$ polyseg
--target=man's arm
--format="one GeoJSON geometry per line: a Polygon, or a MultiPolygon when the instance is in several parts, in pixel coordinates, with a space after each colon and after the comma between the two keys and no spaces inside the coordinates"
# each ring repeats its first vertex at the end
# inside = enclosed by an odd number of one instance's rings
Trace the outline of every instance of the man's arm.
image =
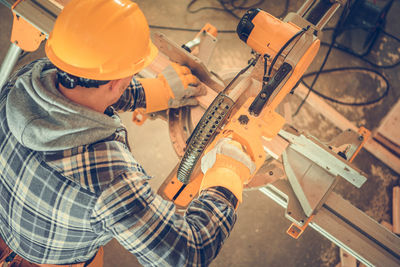
{"type": "Polygon", "coordinates": [[[198,101],[194,97],[199,95],[203,95],[206,93],[206,89],[200,84],[197,78],[193,76],[189,68],[175,63],[171,63],[156,78],[149,78],[133,79],[127,89],[122,96],[113,106],[117,110],[128,111],[132,111],[138,108],[145,108],[146,113],[150,113],[172,108],[176,108],[191,105],[197,105],[198,101]]]}
{"type": "Polygon", "coordinates": [[[128,87],[124,92],[120,98],[113,106],[117,111],[122,111],[126,112],[129,111],[133,111],[137,108],[146,108],[146,104],[145,93],[144,89],[141,83],[134,78],[133,78],[130,83],[128,87]]]}
{"type": "Polygon", "coordinates": [[[220,187],[209,188],[203,191],[198,198],[192,201],[184,216],[177,214],[173,203],[164,200],[153,192],[146,181],[147,177],[142,172],[131,172],[123,174],[115,181],[100,195],[93,214],[93,226],[96,232],[112,232],[113,236],[128,250],[136,256],[141,264],[145,266],[206,266],[216,257],[224,241],[229,234],[236,220],[236,215],[234,207],[236,199],[228,190],[220,187]]]}

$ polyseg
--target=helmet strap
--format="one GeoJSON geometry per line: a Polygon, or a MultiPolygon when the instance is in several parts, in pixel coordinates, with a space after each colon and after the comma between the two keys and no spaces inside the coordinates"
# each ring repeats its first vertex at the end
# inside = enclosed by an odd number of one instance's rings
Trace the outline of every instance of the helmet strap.
{"type": "Polygon", "coordinates": [[[57,77],[58,83],[62,84],[65,88],[69,89],[73,89],[78,85],[83,87],[90,88],[97,88],[101,85],[108,84],[109,80],[104,81],[98,80],[94,80],[75,76],[71,74],[65,72],[59,69],[57,69],[57,77]]]}

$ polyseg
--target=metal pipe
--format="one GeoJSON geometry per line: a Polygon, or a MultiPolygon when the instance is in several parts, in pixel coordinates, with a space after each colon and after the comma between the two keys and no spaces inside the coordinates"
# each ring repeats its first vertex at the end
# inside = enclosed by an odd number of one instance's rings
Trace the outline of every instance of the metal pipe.
{"type": "Polygon", "coordinates": [[[327,0],[311,1],[309,0],[300,8],[297,14],[301,16],[310,23],[316,26],[317,30],[322,30],[322,29],[335,13],[340,6],[345,4],[347,1],[339,0],[327,0]]]}
{"type": "Polygon", "coordinates": [[[297,12],[297,14],[301,16],[301,17],[305,17],[304,16],[314,4],[315,4],[316,0],[307,0],[300,8],[297,12]]]}
{"type": "Polygon", "coordinates": [[[320,0],[313,6],[312,7],[304,16],[305,19],[314,25],[317,25],[318,23],[325,15],[334,4],[329,0],[320,0]]]}
{"type": "Polygon", "coordinates": [[[8,79],[18,60],[19,57],[22,52],[22,50],[19,46],[12,42],[5,57],[2,63],[0,70],[0,92],[1,90],[8,79]]]}
{"type": "Polygon", "coordinates": [[[322,30],[331,18],[334,15],[341,5],[340,3],[335,3],[326,13],[319,21],[316,25],[317,28],[322,30]]]}

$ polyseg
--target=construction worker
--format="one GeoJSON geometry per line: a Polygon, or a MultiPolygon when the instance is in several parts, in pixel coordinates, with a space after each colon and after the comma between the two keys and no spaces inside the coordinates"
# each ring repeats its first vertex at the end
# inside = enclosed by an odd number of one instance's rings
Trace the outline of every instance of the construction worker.
{"type": "Polygon", "coordinates": [[[196,103],[192,96],[200,93],[201,88],[194,86],[196,79],[186,67],[175,65],[168,67],[163,74],[153,79],[133,79],[134,75],[149,64],[156,56],[157,50],[149,38],[149,29],[145,17],[137,5],[129,0],[72,0],[65,7],[56,21],[45,47],[47,57],[28,64],[14,74],[1,90],[0,101],[0,262],[10,266],[102,266],[102,246],[114,238],[135,256],[143,266],[196,266],[207,265],[215,258],[237,219],[235,210],[241,198],[243,183],[250,175],[253,163],[240,144],[227,137],[205,156],[202,166],[204,176],[199,197],[192,201],[184,216],[177,214],[173,203],[164,200],[154,193],[147,182],[149,177],[131,154],[126,131],[115,111],[132,111],[139,107],[149,112],[196,103]]]}

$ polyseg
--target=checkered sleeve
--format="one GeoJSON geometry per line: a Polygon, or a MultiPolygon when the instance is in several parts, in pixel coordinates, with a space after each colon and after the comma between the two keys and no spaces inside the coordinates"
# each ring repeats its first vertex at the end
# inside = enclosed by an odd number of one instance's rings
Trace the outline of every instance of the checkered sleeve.
{"type": "Polygon", "coordinates": [[[236,220],[236,214],[233,206],[228,200],[225,194],[216,188],[211,188],[203,191],[199,197],[191,202],[184,216],[176,213],[174,204],[153,193],[143,174],[132,172],[123,174],[111,184],[108,188],[103,191],[98,200],[93,213],[93,226],[96,231],[104,231],[109,232],[128,250],[136,256],[141,264],[145,266],[207,266],[217,255],[224,241],[229,234],[236,220]]]}
{"type": "Polygon", "coordinates": [[[143,87],[140,82],[133,78],[130,83],[128,87],[124,92],[120,98],[116,103],[112,105],[116,111],[133,111],[137,108],[146,108],[145,93],[143,87]]]}

